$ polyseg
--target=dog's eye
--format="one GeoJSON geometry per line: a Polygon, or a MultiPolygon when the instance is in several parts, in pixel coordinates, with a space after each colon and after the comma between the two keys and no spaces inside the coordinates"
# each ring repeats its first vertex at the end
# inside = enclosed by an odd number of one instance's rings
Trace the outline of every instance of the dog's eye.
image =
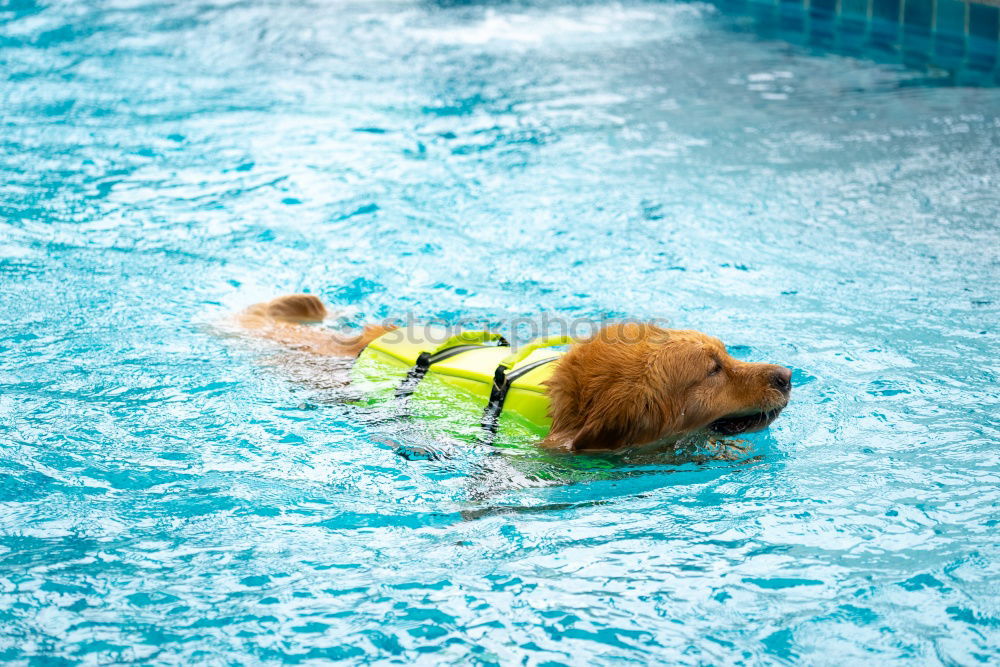
{"type": "Polygon", "coordinates": [[[715,362],[714,366],[712,368],[708,374],[709,377],[717,375],[723,370],[722,366],[719,362],[715,362]]]}

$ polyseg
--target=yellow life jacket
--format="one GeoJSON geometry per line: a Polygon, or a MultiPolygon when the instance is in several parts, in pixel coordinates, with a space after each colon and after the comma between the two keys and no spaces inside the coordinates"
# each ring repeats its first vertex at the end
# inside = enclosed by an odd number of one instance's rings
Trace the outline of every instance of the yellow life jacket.
{"type": "Polygon", "coordinates": [[[392,330],[374,340],[363,350],[352,367],[352,385],[361,390],[370,403],[394,401],[406,407],[407,412],[425,419],[438,420],[452,434],[463,438],[490,441],[498,432],[503,440],[539,439],[548,434],[551,424],[548,413],[549,399],[542,382],[549,378],[563,352],[549,348],[573,342],[567,335],[537,339],[513,353],[501,335],[479,331],[466,331],[447,338],[441,328],[409,328],[392,330]]]}

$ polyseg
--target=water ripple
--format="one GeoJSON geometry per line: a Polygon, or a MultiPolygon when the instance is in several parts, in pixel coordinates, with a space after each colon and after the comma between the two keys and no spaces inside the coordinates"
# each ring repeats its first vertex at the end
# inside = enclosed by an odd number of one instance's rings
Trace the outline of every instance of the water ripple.
{"type": "Polygon", "coordinates": [[[996,387],[1000,90],[956,87],[935,72],[786,44],[702,3],[206,2],[34,3],[0,6],[0,584],[0,659],[16,662],[580,662],[702,663],[845,662],[990,663],[1000,658],[996,607],[999,397],[996,387]],[[404,315],[499,324],[552,312],[568,318],[655,317],[718,334],[741,359],[784,363],[794,370],[795,400],[770,430],[753,436],[747,461],[697,464],[666,457],[563,458],[458,446],[394,415],[344,404],[343,364],[312,361],[221,335],[214,324],[224,313],[283,291],[322,293],[348,324],[404,315]]]}

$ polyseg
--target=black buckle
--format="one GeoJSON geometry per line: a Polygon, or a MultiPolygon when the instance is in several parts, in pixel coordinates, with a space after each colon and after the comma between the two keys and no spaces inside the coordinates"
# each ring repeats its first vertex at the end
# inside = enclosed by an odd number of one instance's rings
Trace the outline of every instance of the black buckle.
{"type": "Polygon", "coordinates": [[[415,391],[417,386],[426,374],[431,364],[431,355],[427,352],[423,352],[418,357],[414,366],[410,369],[405,377],[395,391],[395,398],[404,398],[409,396],[415,391]]]}
{"type": "Polygon", "coordinates": [[[507,371],[506,367],[499,365],[495,370],[491,392],[488,402],[484,410],[483,417],[481,421],[481,427],[490,434],[495,434],[497,430],[499,422],[499,417],[502,410],[505,399],[510,387],[510,380],[507,376],[507,371]]]}
{"type": "Polygon", "coordinates": [[[516,369],[508,369],[502,365],[498,366],[495,372],[490,398],[484,410],[481,424],[486,436],[483,440],[487,444],[491,443],[498,430],[500,416],[508,393],[514,381],[538,367],[556,360],[560,357],[552,357],[536,361],[516,369]]]}

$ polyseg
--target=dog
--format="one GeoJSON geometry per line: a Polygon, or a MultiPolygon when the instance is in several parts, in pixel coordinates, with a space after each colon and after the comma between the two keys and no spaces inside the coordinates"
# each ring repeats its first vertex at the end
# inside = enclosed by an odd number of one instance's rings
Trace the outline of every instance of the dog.
{"type": "MultiPolygon", "coordinates": [[[[539,445],[545,449],[572,452],[618,451],[630,448],[667,447],[697,437],[731,436],[762,430],[772,423],[789,402],[793,377],[790,369],[774,364],[742,362],[730,356],[721,340],[696,331],[667,329],[651,324],[628,322],[607,326],[588,339],[573,343],[558,361],[544,385],[548,396],[551,428],[539,445]]],[[[391,326],[370,325],[354,336],[306,325],[323,321],[328,311],[322,302],[311,294],[292,294],[252,306],[236,316],[236,323],[242,332],[316,355],[356,359],[372,341],[395,329],[391,326]]]]}

